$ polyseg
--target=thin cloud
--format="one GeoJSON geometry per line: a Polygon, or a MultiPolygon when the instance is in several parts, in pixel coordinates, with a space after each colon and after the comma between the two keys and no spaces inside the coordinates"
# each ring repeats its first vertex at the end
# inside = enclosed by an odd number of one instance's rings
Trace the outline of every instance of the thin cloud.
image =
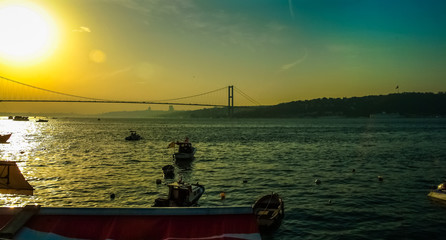
{"type": "Polygon", "coordinates": [[[294,15],[293,7],[292,2],[292,0],[287,1],[289,2],[289,9],[291,18],[294,19],[295,16],[294,15]]]}
{"type": "Polygon", "coordinates": [[[303,56],[299,59],[291,63],[283,65],[280,69],[281,72],[284,71],[288,70],[298,65],[303,62],[304,62],[308,55],[308,53],[306,50],[304,55],[305,56],[303,56]]]}
{"type": "Polygon", "coordinates": [[[83,26],[79,27],[78,29],[74,29],[73,32],[84,32],[89,33],[91,32],[90,28],[83,26]]]}

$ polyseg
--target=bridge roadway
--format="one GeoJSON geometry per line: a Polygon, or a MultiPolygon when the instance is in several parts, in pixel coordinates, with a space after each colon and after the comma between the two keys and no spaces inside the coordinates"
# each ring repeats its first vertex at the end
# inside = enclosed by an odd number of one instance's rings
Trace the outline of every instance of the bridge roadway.
{"type": "Polygon", "coordinates": [[[197,106],[201,106],[220,107],[228,107],[228,105],[209,104],[191,103],[182,103],[166,102],[162,102],[140,101],[129,101],[107,100],[8,100],[4,100],[0,99],[0,102],[29,102],[50,103],[109,103],[130,104],[151,104],[155,105],[156,104],[161,105],[159,104],[170,105],[180,105],[197,106]]]}

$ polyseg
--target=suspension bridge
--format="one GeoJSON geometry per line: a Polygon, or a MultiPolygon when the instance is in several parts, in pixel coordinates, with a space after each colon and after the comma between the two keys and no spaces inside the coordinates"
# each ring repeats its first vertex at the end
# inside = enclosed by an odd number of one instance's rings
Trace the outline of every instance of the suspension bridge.
{"type": "Polygon", "coordinates": [[[17,103],[22,102],[47,103],[107,103],[130,104],[137,104],[156,105],[160,104],[167,105],[178,105],[212,107],[228,107],[228,115],[232,115],[235,107],[239,107],[260,106],[261,104],[245,93],[241,90],[231,85],[214,90],[198,94],[167,99],[139,101],[127,100],[104,99],[77,95],[56,91],[20,82],[6,77],[0,76],[0,102],[13,102],[17,103]],[[244,101],[239,101],[239,104],[235,105],[235,97],[234,92],[244,101]]]}

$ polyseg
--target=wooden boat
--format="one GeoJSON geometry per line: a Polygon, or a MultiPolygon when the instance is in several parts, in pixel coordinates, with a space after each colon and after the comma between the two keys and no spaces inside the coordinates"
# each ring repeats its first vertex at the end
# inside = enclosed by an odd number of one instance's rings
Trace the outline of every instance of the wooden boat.
{"type": "Polygon", "coordinates": [[[0,194],[12,194],[29,195],[33,195],[33,188],[27,181],[22,174],[16,163],[12,161],[0,161],[0,194]]]}
{"type": "Polygon", "coordinates": [[[137,131],[130,131],[130,135],[124,139],[126,140],[133,141],[140,140],[143,138],[138,134],[135,132],[137,131]]]}
{"type": "Polygon", "coordinates": [[[164,178],[169,179],[175,178],[174,177],[174,171],[175,169],[173,165],[167,165],[162,168],[164,176],[164,178]]]}
{"type": "Polygon", "coordinates": [[[428,196],[434,200],[446,201],[446,182],[444,183],[442,183],[437,186],[437,189],[431,190],[428,195],[428,196]]]}
{"type": "Polygon", "coordinates": [[[9,138],[10,138],[12,134],[10,133],[8,134],[0,134],[0,143],[6,143],[9,138]]]}
{"type": "Polygon", "coordinates": [[[192,206],[196,205],[200,197],[201,197],[205,190],[204,186],[197,183],[195,184],[189,184],[185,183],[180,180],[180,181],[172,183],[167,185],[169,190],[167,198],[159,198],[155,200],[154,207],[185,207],[192,206]]]}
{"type": "Polygon", "coordinates": [[[56,240],[79,239],[112,239],[116,240],[139,239],[228,239],[251,240],[260,240],[261,236],[257,227],[255,218],[250,207],[176,208],[60,208],[42,207],[34,205],[30,205],[23,207],[0,207],[0,239],[27,239],[40,240],[49,239],[56,240]]]}
{"type": "Polygon", "coordinates": [[[282,220],[284,216],[284,204],[282,199],[277,193],[273,193],[264,196],[260,198],[254,203],[253,207],[253,211],[256,216],[258,225],[261,232],[269,231],[273,231],[277,229],[281,224],[282,220]]]}

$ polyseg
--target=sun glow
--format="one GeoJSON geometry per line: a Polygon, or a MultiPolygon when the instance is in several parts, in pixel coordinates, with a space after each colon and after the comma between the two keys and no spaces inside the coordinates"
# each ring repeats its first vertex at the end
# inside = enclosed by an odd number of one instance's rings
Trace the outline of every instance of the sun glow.
{"type": "Polygon", "coordinates": [[[55,25],[48,15],[41,9],[34,5],[6,4],[0,4],[0,59],[12,63],[29,63],[39,61],[43,58],[51,54],[57,44],[57,37],[55,25]]]}

